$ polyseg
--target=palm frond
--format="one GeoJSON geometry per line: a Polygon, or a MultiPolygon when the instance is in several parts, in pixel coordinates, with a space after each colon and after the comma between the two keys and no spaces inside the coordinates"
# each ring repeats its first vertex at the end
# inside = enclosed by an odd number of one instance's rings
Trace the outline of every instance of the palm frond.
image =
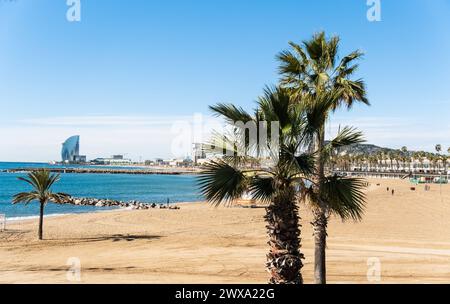
{"type": "Polygon", "coordinates": [[[53,174],[48,176],[45,181],[45,188],[47,189],[51,189],[51,188],[54,184],[60,180],[60,174],[53,174]]]}
{"type": "Polygon", "coordinates": [[[39,201],[41,197],[39,193],[36,191],[32,191],[34,192],[25,192],[19,193],[13,196],[13,204],[23,203],[28,204],[33,201],[39,201]]]}
{"type": "Polygon", "coordinates": [[[357,51],[354,51],[348,55],[344,56],[340,62],[340,63],[336,69],[335,74],[337,74],[336,78],[341,78],[350,75],[344,72],[349,69],[349,64],[356,60],[357,60],[361,59],[364,55],[364,53],[359,50],[355,50],[357,51]]]}
{"type": "Polygon", "coordinates": [[[322,128],[326,121],[328,117],[329,113],[333,106],[334,101],[337,97],[337,93],[335,92],[324,93],[320,95],[314,96],[309,96],[305,97],[305,101],[304,110],[306,114],[307,128],[306,132],[313,134],[318,132],[322,128]]]}
{"type": "Polygon", "coordinates": [[[285,50],[287,51],[283,51],[277,55],[277,59],[280,63],[279,68],[279,73],[285,76],[291,77],[294,78],[298,77],[303,73],[306,71],[306,64],[298,59],[292,52],[285,50]]]}
{"type": "Polygon", "coordinates": [[[314,34],[311,40],[305,41],[304,40],[303,45],[305,48],[310,59],[311,58],[316,64],[317,65],[321,65],[321,60],[322,62],[324,52],[326,51],[325,46],[326,48],[326,41],[325,34],[324,32],[320,32],[315,34],[314,34]]]}
{"type": "Polygon", "coordinates": [[[280,87],[266,87],[263,96],[259,98],[258,105],[261,112],[264,118],[268,123],[273,122],[279,122],[282,129],[291,125],[292,121],[290,120],[289,109],[291,105],[291,99],[289,94],[287,90],[280,87]]]}
{"type": "Polygon", "coordinates": [[[198,182],[201,192],[210,203],[217,206],[223,203],[227,204],[233,200],[242,196],[248,186],[248,180],[244,174],[244,173],[222,160],[218,161],[212,161],[204,165],[204,167],[198,178],[198,182]]]}
{"type": "Polygon", "coordinates": [[[312,153],[303,153],[295,157],[296,162],[298,171],[301,175],[309,176],[313,174],[315,170],[316,160],[316,156],[312,153]]]}
{"type": "MultiPolygon", "coordinates": [[[[341,94],[340,100],[342,100],[347,108],[351,108],[355,101],[359,101],[367,105],[371,105],[366,95],[367,95],[365,82],[361,79],[356,80],[352,80],[345,78],[338,78],[335,83],[335,89],[340,90],[341,94]]],[[[334,110],[338,108],[340,104],[337,103],[334,110]]]]}
{"type": "Polygon", "coordinates": [[[55,203],[60,204],[65,203],[70,197],[70,195],[65,193],[50,193],[49,196],[49,200],[55,203]]]}
{"type": "Polygon", "coordinates": [[[27,177],[18,177],[18,179],[27,183],[33,187],[33,191],[20,193],[13,196],[13,204],[22,203],[27,204],[34,200],[46,203],[49,201],[53,201],[59,203],[69,196],[67,194],[59,193],[54,194],[51,190],[52,186],[60,179],[60,174],[52,174],[47,170],[36,170],[38,171],[33,171],[27,174],[27,177]]]}
{"type": "Polygon", "coordinates": [[[337,149],[343,147],[358,144],[364,143],[365,141],[363,133],[352,127],[346,126],[341,130],[333,140],[332,139],[328,145],[328,146],[333,149],[337,149]]]}
{"type": "Polygon", "coordinates": [[[339,48],[340,38],[337,36],[332,36],[327,43],[327,52],[328,60],[329,64],[327,68],[331,68],[331,67],[335,66],[338,52],[339,48]]]}
{"type": "Polygon", "coordinates": [[[295,52],[297,56],[302,63],[306,65],[307,64],[309,60],[308,57],[304,51],[301,46],[291,41],[289,44],[291,47],[295,52]]]}
{"type": "Polygon", "coordinates": [[[276,192],[276,189],[274,185],[274,181],[273,177],[269,176],[256,176],[251,179],[250,185],[249,189],[252,194],[253,199],[269,204],[273,199],[276,192]]]}
{"type": "Polygon", "coordinates": [[[364,191],[368,183],[364,179],[358,178],[350,178],[335,176],[328,177],[323,185],[323,191],[322,199],[327,202],[331,212],[338,215],[344,220],[352,219],[356,221],[361,220],[365,209],[366,199],[366,195],[364,191]]]}
{"type": "Polygon", "coordinates": [[[238,121],[246,123],[253,120],[252,116],[246,112],[243,108],[234,106],[235,105],[229,104],[220,103],[214,106],[210,106],[210,110],[211,110],[218,116],[223,116],[229,123],[233,124],[238,121]]]}

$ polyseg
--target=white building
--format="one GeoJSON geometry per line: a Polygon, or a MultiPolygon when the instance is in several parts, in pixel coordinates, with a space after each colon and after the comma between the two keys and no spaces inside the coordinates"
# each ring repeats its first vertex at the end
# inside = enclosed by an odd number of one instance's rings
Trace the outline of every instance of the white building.
{"type": "Polygon", "coordinates": [[[101,165],[130,165],[132,164],[132,160],[130,159],[125,159],[123,155],[115,155],[110,158],[98,158],[92,161],[93,163],[101,165]]]}

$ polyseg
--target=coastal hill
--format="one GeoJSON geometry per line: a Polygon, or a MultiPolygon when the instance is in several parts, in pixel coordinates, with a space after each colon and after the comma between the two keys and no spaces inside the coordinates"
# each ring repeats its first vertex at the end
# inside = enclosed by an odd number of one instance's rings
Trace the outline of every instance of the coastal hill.
{"type": "Polygon", "coordinates": [[[340,149],[340,154],[348,155],[349,154],[367,154],[371,155],[375,154],[379,152],[383,152],[387,153],[393,151],[399,151],[394,149],[389,148],[381,147],[371,144],[355,144],[357,145],[353,145],[345,147],[340,149]]]}
{"type": "MultiPolygon", "coordinates": [[[[352,145],[341,148],[340,147],[339,154],[342,155],[374,155],[383,152],[384,154],[388,154],[394,152],[402,152],[401,149],[396,149],[392,148],[382,147],[372,144],[355,144],[357,145],[352,145]]],[[[408,150],[405,154],[411,157],[412,156],[416,153],[421,151],[408,150]]]]}

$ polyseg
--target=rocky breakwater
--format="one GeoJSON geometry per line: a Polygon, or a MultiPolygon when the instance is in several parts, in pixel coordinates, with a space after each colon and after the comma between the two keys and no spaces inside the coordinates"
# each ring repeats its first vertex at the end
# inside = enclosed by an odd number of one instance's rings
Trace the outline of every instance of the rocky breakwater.
{"type": "Polygon", "coordinates": [[[73,197],[69,197],[61,204],[67,204],[79,206],[105,207],[115,208],[126,208],[134,210],[145,210],[157,208],[162,209],[172,209],[176,210],[181,209],[177,206],[168,206],[164,204],[148,203],[141,202],[137,201],[132,201],[126,202],[107,199],[80,198],[73,197]]]}

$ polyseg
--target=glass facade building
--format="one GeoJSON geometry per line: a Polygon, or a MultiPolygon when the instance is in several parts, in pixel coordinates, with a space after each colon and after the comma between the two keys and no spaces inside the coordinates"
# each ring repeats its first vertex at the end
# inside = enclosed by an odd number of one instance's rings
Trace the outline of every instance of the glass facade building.
{"type": "Polygon", "coordinates": [[[80,137],[78,136],[72,136],[65,141],[62,146],[61,156],[63,162],[72,162],[76,161],[79,156],[79,143],[80,137]]]}

